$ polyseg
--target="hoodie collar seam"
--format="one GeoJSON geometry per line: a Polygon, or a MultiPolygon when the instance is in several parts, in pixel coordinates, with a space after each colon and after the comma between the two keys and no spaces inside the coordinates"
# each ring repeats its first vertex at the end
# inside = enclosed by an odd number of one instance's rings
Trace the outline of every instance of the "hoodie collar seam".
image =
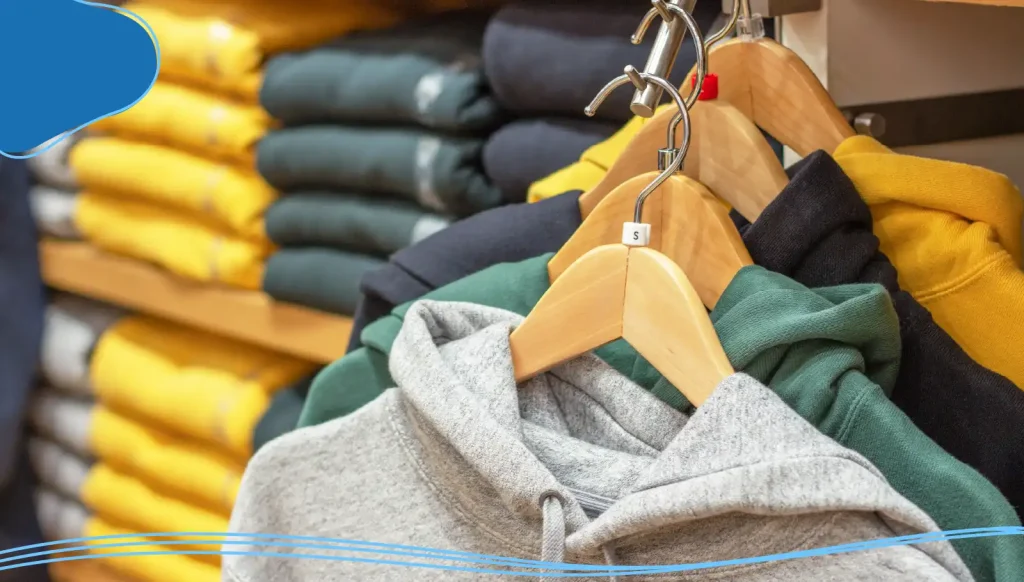
{"type": "Polygon", "coordinates": [[[1001,262],[1008,261],[1013,265],[1017,265],[1010,251],[1004,250],[997,252],[991,257],[967,272],[952,280],[943,282],[932,287],[912,294],[921,302],[939,299],[947,295],[958,292],[975,283],[978,278],[988,273],[990,268],[1001,262]]]}
{"type": "Polygon", "coordinates": [[[410,407],[412,403],[407,403],[399,390],[395,390],[395,395],[388,403],[388,417],[390,428],[395,435],[403,452],[410,462],[416,472],[435,496],[444,501],[459,517],[472,527],[478,529],[498,543],[505,545],[524,555],[535,555],[535,550],[525,545],[521,545],[503,536],[499,533],[482,524],[486,521],[468,508],[454,495],[448,494],[445,489],[435,482],[431,476],[430,471],[420,460],[412,449],[412,442],[415,438],[402,426],[403,420],[407,423],[417,422],[410,416],[414,411],[401,409],[410,407]]]}
{"type": "Polygon", "coordinates": [[[723,468],[681,481],[674,481],[640,489],[633,489],[623,498],[616,502],[620,502],[637,493],[654,490],[675,485],[689,484],[695,481],[701,480],[739,470],[758,469],[756,468],[777,466],[782,463],[787,463],[795,461],[832,460],[845,464],[849,463],[865,471],[874,478],[885,480],[880,475],[872,471],[870,467],[856,460],[831,454],[815,454],[811,455],[800,455],[779,459],[763,460],[753,463],[732,466],[723,468]]]}

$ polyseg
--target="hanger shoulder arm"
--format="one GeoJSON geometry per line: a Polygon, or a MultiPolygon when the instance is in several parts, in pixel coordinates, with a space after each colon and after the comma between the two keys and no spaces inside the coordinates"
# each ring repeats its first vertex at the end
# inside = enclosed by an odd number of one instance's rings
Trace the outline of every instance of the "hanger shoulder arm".
{"type": "Polygon", "coordinates": [[[807,156],[820,148],[832,154],[841,142],[855,133],[818,78],[804,61],[791,50],[774,41],[763,40],[750,45],[751,70],[755,122],[802,156],[807,156]]]}
{"type": "Polygon", "coordinates": [[[733,369],[720,343],[702,302],[682,270],[662,254],[647,248],[634,248],[629,250],[629,267],[626,281],[623,326],[623,337],[656,369],[694,405],[699,406],[707,399],[720,382],[733,373],[733,369]]]}
{"type": "Polygon", "coordinates": [[[553,283],[523,323],[512,332],[510,342],[516,381],[521,382],[575,357],[621,337],[627,268],[628,249],[619,243],[595,248],[576,261],[553,283]]]}
{"type": "Polygon", "coordinates": [[[724,204],[702,184],[688,179],[682,178],[667,181],[662,187],[667,189],[662,194],[663,216],[661,222],[662,236],[658,250],[682,269],[705,306],[712,309],[739,270],[754,263],[724,204]]]}
{"type": "MultiPolygon", "coordinates": [[[[720,77],[719,99],[726,101],[775,138],[804,157],[819,149],[832,153],[841,141],[856,134],[810,67],[797,54],[772,39],[764,38],[753,42],[736,39],[716,45],[708,52],[709,70],[720,77]]],[[[684,89],[689,87],[691,78],[695,75],[695,66],[689,73],[684,89]]]]}
{"type": "Polygon", "coordinates": [[[688,163],[683,172],[700,181],[750,221],[754,221],[788,183],[789,179],[779,159],[757,126],[738,109],[724,100],[697,101],[690,113],[695,135],[691,158],[695,163],[688,163]]]}

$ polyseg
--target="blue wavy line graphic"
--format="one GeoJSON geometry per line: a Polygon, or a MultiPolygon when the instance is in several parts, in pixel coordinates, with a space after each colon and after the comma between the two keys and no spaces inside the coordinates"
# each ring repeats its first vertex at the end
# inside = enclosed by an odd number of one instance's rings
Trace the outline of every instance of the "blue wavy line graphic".
{"type": "MultiPolygon", "coordinates": [[[[454,565],[301,553],[221,551],[163,551],[90,554],[25,562],[0,566],[0,571],[65,561],[136,556],[181,555],[215,555],[313,559],[343,562],[368,563],[486,574],[539,577],[627,576],[674,573],[729,566],[747,565],[930,542],[1009,535],[1024,535],[1024,527],[992,527],[924,533],[764,556],[703,563],[651,566],[618,566],[556,563],[394,544],[302,536],[221,532],[175,532],[116,535],[78,538],[38,544],[0,551],[0,554],[10,554],[29,549],[103,540],[173,537],[180,539],[83,546],[75,548],[54,548],[53,552],[61,553],[151,545],[196,545],[217,544],[223,546],[266,546],[284,548],[363,552],[482,564],[503,565],[510,568],[544,568],[545,572],[488,569],[454,565]],[[242,541],[216,539],[181,541],[181,537],[246,538],[242,541]],[[272,540],[298,540],[305,543],[280,543],[272,540]],[[256,542],[247,540],[271,540],[266,542],[256,542]]],[[[0,559],[1,563],[48,555],[50,550],[0,559]]]]}
{"type": "MultiPolygon", "coordinates": [[[[151,26],[135,13],[118,6],[84,0],[72,0],[75,2],[88,6],[108,9],[129,16],[146,31],[152,42],[155,50],[155,69],[146,89],[143,93],[128,105],[114,111],[102,114],[87,122],[79,125],[73,129],[65,131],[42,142],[35,148],[21,154],[16,154],[0,149],[0,155],[13,159],[25,159],[37,156],[47,151],[68,137],[80,131],[95,122],[124,112],[138,103],[151,91],[158,78],[161,59],[161,51],[158,39],[151,26]]],[[[12,79],[5,80],[12,83],[18,83],[26,80],[12,79]]],[[[68,39],[59,39],[63,42],[68,39]]],[[[103,90],[101,85],[98,90],[103,90]]],[[[19,23],[13,23],[16,27],[19,23]]],[[[93,91],[97,90],[94,86],[93,91]]]]}

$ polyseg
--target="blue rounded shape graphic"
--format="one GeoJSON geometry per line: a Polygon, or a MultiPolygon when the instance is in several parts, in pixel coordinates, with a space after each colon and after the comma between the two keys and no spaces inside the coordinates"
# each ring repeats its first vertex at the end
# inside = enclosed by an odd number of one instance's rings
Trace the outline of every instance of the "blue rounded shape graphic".
{"type": "Polygon", "coordinates": [[[81,0],[0,0],[0,48],[4,57],[2,82],[4,89],[0,94],[0,155],[13,158],[33,157],[93,122],[126,110],[144,97],[156,81],[160,62],[158,42],[151,28],[139,18],[117,7],[81,0]],[[44,143],[47,147],[31,151],[44,143]]]}

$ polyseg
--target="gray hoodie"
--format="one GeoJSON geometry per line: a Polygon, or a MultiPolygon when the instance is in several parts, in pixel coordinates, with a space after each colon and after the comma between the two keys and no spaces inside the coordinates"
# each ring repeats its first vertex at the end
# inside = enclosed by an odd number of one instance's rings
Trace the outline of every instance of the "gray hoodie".
{"type": "MultiPolygon", "coordinates": [[[[820,434],[765,387],[742,373],[727,378],[691,418],[678,412],[589,354],[516,387],[507,336],[522,318],[510,312],[463,303],[420,301],[410,309],[390,356],[390,371],[398,386],[350,416],[288,434],[261,449],[248,466],[231,522],[231,532],[307,536],[407,545],[550,562],[643,566],[708,562],[761,556],[931,531],[938,528],[924,512],[895,492],[869,461],[820,434]]],[[[947,542],[930,543],[629,579],[745,581],[818,580],[971,580],[970,573],[947,542]]],[[[479,580],[488,575],[362,562],[227,555],[222,570],[225,582],[325,582],[347,580],[479,580]]],[[[497,569],[502,567],[362,552],[226,544],[225,552],[255,551],[417,562],[497,569]]]]}

